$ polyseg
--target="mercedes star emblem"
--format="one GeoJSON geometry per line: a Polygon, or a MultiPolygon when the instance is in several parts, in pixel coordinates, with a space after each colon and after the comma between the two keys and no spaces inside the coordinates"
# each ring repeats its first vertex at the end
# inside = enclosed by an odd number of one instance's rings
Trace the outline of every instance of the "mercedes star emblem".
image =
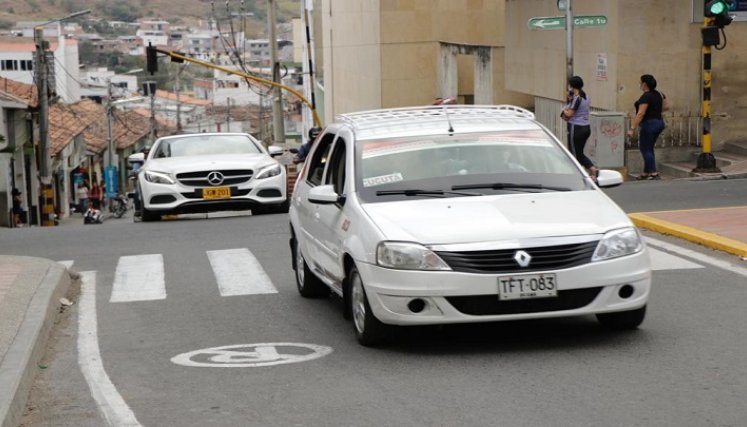
{"type": "Polygon", "coordinates": [[[223,174],[217,171],[212,171],[214,172],[210,172],[207,176],[207,180],[211,185],[216,186],[217,186],[223,183],[224,179],[224,178],[223,174]]]}
{"type": "Polygon", "coordinates": [[[528,267],[531,261],[531,255],[530,255],[526,252],[522,250],[520,250],[516,252],[514,256],[514,260],[522,267],[528,267]]]}

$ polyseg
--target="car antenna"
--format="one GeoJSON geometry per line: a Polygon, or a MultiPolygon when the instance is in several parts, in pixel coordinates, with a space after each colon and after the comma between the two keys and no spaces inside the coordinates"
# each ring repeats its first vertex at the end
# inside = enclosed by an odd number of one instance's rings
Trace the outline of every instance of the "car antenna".
{"type": "Polygon", "coordinates": [[[448,113],[448,108],[447,110],[446,105],[444,105],[443,108],[449,127],[448,131],[451,137],[452,135],[453,137],[454,130],[453,126],[451,122],[450,117],[448,113]]]}

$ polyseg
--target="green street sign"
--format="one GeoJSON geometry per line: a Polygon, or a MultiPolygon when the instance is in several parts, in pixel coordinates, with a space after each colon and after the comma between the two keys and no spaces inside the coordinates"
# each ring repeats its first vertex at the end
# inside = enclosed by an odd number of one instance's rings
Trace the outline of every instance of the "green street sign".
{"type": "MultiPolygon", "coordinates": [[[[535,17],[528,20],[528,27],[531,29],[545,30],[560,29],[565,29],[565,17],[535,17]]],[[[608,20],[606,16],[575,16],[573,19],[574,27],[583,28],[603,27],[607,25],[608,20]]]]}

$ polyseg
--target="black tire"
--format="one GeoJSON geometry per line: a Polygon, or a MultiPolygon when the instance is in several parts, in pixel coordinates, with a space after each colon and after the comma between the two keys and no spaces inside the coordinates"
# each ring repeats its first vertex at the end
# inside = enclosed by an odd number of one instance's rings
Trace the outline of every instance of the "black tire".
{"type": "Polygon", "coordinates": [[[298,241],[294,239],[294,251],[293,256],[295,263],[294,267],[297,286],[300,295],[306,298],[315,298],[329,295],[330,290],[310,269],[306,263],[300,249],[298,241]]]}
{"type": "Polygon", "coordinates": [[[642,323],[646,314],[646,305],[638,309],[627,311],[608,313],[601,313],[596,315],[597,319],[604,327],[615,330],[629,330],[638,328],[642,323]]]}
{"type": "Polygon", "coordinates": [[[273,212],[278,213],[289,213],[290,201],[291,200],[287,199],[285,201],[280,204],[273,207],[273,212]]]}
{"type": "Polygon", "coordinates": [[[147,222],[160,221],[161,219],[161,215],[157,213],[153,212],[149,210],[142,206],[141,211],[141,218],[142,222],[147,222]]]}
{"type": "Polygon", "coordinates": [[[390,327],[379,321],[374,315],[371,309],[360,274],[355,266],[352,266],[348,274],[348,292],[350,292],[349,302],[356,338],[361,345],[368,347],[373,347],[383,342],[390,327]]]}

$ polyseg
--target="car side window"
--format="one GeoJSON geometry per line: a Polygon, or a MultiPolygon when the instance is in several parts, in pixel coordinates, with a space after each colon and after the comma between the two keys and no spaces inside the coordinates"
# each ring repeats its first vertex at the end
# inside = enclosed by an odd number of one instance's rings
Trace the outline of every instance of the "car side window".
{"type": "Polygon", "coordinates": [[[325,134],[318,143],[318,147],[314,152],[309,164],[309,170],[307,174],[307,180],[311,186],[320,185],[322,182],[324,170],[328,160],[330,151],[335,135],[333,134],[325,134]]]}
{"type": "Polygon", "coordinates": [[[334,144],[334,148],[331,155],[327,172],[325,179],[325,184],[329,185],[333,185],[334,189],[337,194],[343,194],[344,190],[346,163],[346,146],[345,142],[342,138],[338,138],[334,144]]]}

